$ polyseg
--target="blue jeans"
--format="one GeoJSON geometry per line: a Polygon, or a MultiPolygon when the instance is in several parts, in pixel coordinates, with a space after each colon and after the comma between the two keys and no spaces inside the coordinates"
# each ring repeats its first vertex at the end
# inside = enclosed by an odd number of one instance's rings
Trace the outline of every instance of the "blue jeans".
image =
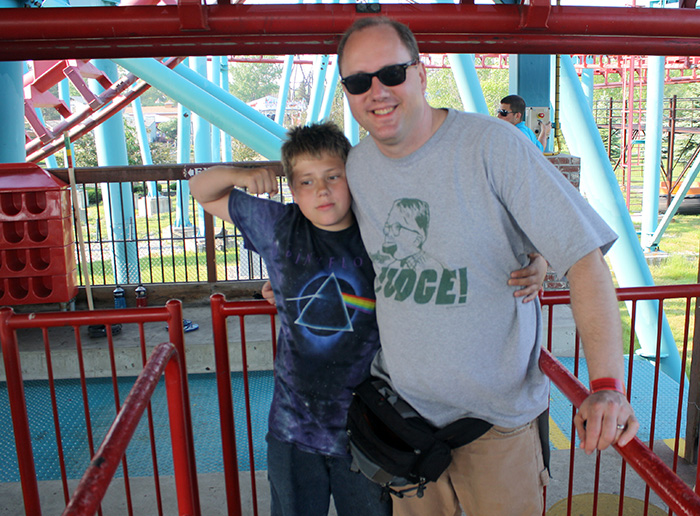
{"type": "Polygon", "coordinates": [[[271,492],[271,516],[327,516],[332,494],[338,516],[391,516],[391,501],[388,496],[382,497],[382,488],[368,479],[361,473],[350,471],[351,459],[327,456],[303,451],[292,444],[281,442],[268,433],[267,438],[268,446],[268,475],[271,492]]]}

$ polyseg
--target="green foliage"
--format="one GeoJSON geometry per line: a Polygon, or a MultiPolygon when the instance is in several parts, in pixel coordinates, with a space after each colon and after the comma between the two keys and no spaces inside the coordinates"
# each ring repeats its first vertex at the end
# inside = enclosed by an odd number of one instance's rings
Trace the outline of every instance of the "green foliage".
{"type": "Polygon", "coordinates": [[[173,141],[177,139],[177,129],[178,123],[177,118],[173,118],[173,119],[157,124],[157,132],[167,139],[173,141]]]}
{"type": "Polygon", "coordinates": [[[93,184],[88,184],[83,187],[84,191],[87,196],[87,205],[94,205],[100,203],[102,200],[102,195],[101,188],[93,184]]]}
{"type": "Polygon", "coordinates": [[[232,138],[232,157],[233,161],[253,161],[264,160],[265,158],[255,151],[249,147],[243,144],[239,141],[232,138]]]}
{"type": "Polygon", "coordinates": [[[432,107],[441,108],[454,107],[452,108],[462,109],[462,103],[452,71],[446,68],[427,69],[427,82],[426,97],[429,103],[432,107]]]}
{"type": "Polygon", "coordinates": [[[135,127],[130,124],[125,122],[124,125],[124,134],[127,151],[128,161],[129,165],[138,165],[143,164],[143,160],[141,156],[141,152],[135,127]]]}
{"type": "MultiPolygon", "coordinates": [[[[429,103],[434,107],[450,107],[462,110],[463,104],[452,70],[447,68],[428,69],[428,82],[426,94],[429,103]]],[[[495,68],[493,69],[481,69],[477,71],[486,105],[489,113],[493,113],[500,103],[500,99],[508,94],[509,85],[508,70],[495,68]]]]}
{"type": "Polygon", "coordinates": [[[490,114],[494,114],[499,105],[502,98],[508,95],[509,91],[509,71],[506,69],[493,68],[495,69],[481,69],[477,71],[485,100],[490,114]]]}
{"type": "Polygon", "coordinates": [[[98,166],[97,154],[96,151],[94,134],[91,131],[73,143],[73,147],[74,151],[73,160],[75,167],[94,167],[98,166]]]}
{"type": "Polygon", "coordinates": [[[170,98],[155,87],[150,87],[140,96],[141,102],[143,106],[152,106],[165,104],[169,102],[174,102],[170,98]]]}
{"type": "Polygon", "coordinates": [[[229,91],[235,96],[244,102],[248,102],[269,95],[276,94],[279,89],[279,83],[282,66],[281,64],[261,63],[232,63],[229,68],[229,91]]]}
{"type": "Polygon", "coordinates": [[[175,142],[171,141],[155,141],[150,143],[151,156],[153,164],[168,164],[177,162],[177,148],[175,142]]]}

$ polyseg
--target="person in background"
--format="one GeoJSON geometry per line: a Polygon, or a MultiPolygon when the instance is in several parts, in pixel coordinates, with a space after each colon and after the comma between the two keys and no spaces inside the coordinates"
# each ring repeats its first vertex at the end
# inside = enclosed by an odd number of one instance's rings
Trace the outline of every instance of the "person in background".
{"type": "Polygon", "coordinates": [[[551,121],[544,124],[538,120],[539,128],[539,132],[537,136],[524,122],[526,104],[523,98],[517,95],[509,95],[501,99],[499,108],[496,112],[498,118],[514,125],[531,141],[543,152],[551,129],[551,121]]]}
{"type": "MultiPolygon", "coordinates": [[[[471,516],[540,516],[543,511],[543,487],[549,479],[542,452],[549,435],[540,432],[538,422],[548,408],[549,382],[538,366],[542,327],[539,303],[513,303],[512,292],[500,278],[527,262],[528,254],[539,251],[555,270],[569,278],[574,318],[583,344],[592,390],[575,416],[575,426],[586,454],[616,444],[623,446],[633,438],[640,426],[625,396],[621,322],[611,275],[603,257],[617,236],[541,153],[524,138],[514,137],[513,128],[487,116],[431,107],[425,97],[427,77],[415,37],[407,26],[383,16],[368,16],[358,19],[343,35],[337,50],[341,81],[353,117],[370,133],[349,154],[346,169],[356,218],[377,275],[375,292],[381,347],[373,366],[424,419],[439,428],[466,417],[484,419],[494,426],[473,442],[452,450],[452,462],[438,480],[427,485],[422,497],[393,498],[395,516],[460,515],[463,511],[471,516]],[[387,226],[397,202],[402,205],[421,205],[430,218],[423,220],[413,242],[395,244],[416,247],[416,237],[420,240],[421,262],[412,270],[393,257],[410,255],[407,249],[385,249],[387,226]]],[[[389,224],[390,232],[405,231],[389,224]]]]}

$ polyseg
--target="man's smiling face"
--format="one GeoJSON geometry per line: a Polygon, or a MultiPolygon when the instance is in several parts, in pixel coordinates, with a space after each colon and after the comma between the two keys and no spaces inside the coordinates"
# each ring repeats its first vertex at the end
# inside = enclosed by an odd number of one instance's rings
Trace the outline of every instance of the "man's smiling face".
{"type": "MultiPolygon", "coordinates": [[[[425,68],[421,63],[406,68],[406,80],[397,86],[387,86],[381,83],[377,77],[372,78],[371,87],[367,92],[353,95],[345,91],[349,106],[358,123],[367,130],[386,155],[403,154],[400,149],[410,148],[416,139],[416,133],[423,129],[419,121],[424,112],[425,102],[424,96],[426,84],[425,68]]],[[[378,25],[363,29],[351,35],[347,40],[341,64],[341,73],[344,78],[357,73],[374,73],[386,66],[410,62],[412,57],[408,49],[404,46],[395,30],[390,25],[378,25]]]]}

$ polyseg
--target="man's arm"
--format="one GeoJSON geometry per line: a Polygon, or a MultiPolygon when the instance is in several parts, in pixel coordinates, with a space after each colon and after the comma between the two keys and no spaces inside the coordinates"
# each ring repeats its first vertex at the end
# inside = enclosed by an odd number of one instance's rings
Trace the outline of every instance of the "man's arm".
{"type": "Polygon", "coordinates": [[[540,131],[538,135],[537,134],[537,139],[543,147],[543,149],[546,149],[548,137],[551,131],[551,122],[549,121],[545,124],[539,121],[540,127],[540,131]]]}
{"type": "MultiPolygon", "coordinates": [[[[624,364],[622,350],[622,335],[618,303],[609,270],[600,250],[596,249],[576,262],[566,274],[570,284],[572,310],[583,347],[590,379],[613,378],[623,381],[624,376],[624,364]]],[[[590,455],[595,449],[602,450],[613,444],[624,446],[634,437],[639,428],[639,424],[624,394],[611,390],[604,390],[590,395],[582,404],[574,419],[575,424],[582,448],[590,455]]]]}
{"type": "Polygon", "coordinates": [[[278,189],[277,179],[274,171],[263,167],[255,168],[247,168],[224,166],[214,166],[190,178],[189,183],[191,194],[202,206],[205,211],[231,223],[228,205],[229,194],[234,187],[247,188],[250,194],[259,194],[266,193],[273,195],[277,193],[278,189]]]}

